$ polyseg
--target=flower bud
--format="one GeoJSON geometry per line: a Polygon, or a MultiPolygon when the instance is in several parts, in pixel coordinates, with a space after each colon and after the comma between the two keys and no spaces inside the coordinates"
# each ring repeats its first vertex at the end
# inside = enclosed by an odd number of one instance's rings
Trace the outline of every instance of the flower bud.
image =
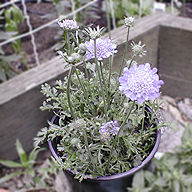
{"type": "Polygon", "coordinates": [[[81,55],[78,53],[72,53],[71,56],[68,57],[68,62],[71,63],[76,63],[80,61],[81,59],[81,55]]]}
{"type": "Polygon", "coordinates": [[[99,26],[96,26],[98,27],[93,29],[89,27],[86,29],[82,31],[87,35],[93,40],[98,38],[102,35],[104,28],[102,27],[103,28],[99,28],[99,26]]]}
{"type": "Polygon", "coordinates": [[[79,26],[78,26],[76,21],[74,20],[66,19],[62,21],[59,21],[58,19],[58,25],[65,30],[68,31],[78,30],[79,26]]]}
{"type": "Polygon", "coordinates": [[[134,17],[125,17],[124,20],[125,25],[128,27],[133,27],[134,25],[134,17]]]}
{"type": "Polygon", "coordinates": [[[81,130],[85,128],[86,127],[86,123],[85,123],[84,119],[79,119],[74,122],[75,123],[70,123],[70,127],[73,127],[75,129],[81,130]]]}
{"type": "Polygon", "coordinates": [[[77,138],[72,138],[71,141],[71,145],[76,145],[81,141],[77,138]]]}
{"type": "Polygon", "coordinates": [[[135,55],[137,55],[141,57],[144,55],[146,55],[145,52],[146,54],[146,50],[144,50],[145,43],[144,45],[141,45],[141,41],[140,40],[138,44],[137,44],[134,42],[131,43],[131,48],[135,55]]]}
{"type": "Polygon", "coordinates": [[[86,43],[82,43],[79,45],[79,49],[83,52],[86,52],[87,48],[85,44],[86,43]]]}
{"type": "Polygon", "coordinates": [[[71,63],[73,63],[74,60],[73,57],[69,56],[68,58],[68,62],[71,63]]]}

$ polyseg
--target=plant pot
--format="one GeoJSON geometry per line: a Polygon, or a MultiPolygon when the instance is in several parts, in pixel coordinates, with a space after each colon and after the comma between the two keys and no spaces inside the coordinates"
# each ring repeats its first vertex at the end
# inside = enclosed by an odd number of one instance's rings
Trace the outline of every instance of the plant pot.
{"type": "MultiPolygon", "coordinates": [[[[92,179],[87,178],[89,179],[84,180],[80,183],[77,179],[74,179],[74,174],[68,170],[64,170],[64,172],[72,188],[72,192],[128,192],[127,187],[132,187],[132,180],[135,173],[142,169],[149,169],[150,167],[151,161],[155,154],[158,149],[160,143],[161,137],[161,130],[157,130],[156,133],[156,141],[154,146],[151,152],[148,156],[142,163],[140,166],[133,168],[126,172],[120,173],[120,174],[103,177],[92,179]]],[[[57,144],[58,138],[56,138],[56,139],[52,141],[48,141],[49,147],[51,152],[53,156],[56,160],[60,161],[59,157],[57,154],[57,144]]],[[[52,118],[51,122],[53,123],[57,123],[57,117],[56,115],[52,118]]]]}

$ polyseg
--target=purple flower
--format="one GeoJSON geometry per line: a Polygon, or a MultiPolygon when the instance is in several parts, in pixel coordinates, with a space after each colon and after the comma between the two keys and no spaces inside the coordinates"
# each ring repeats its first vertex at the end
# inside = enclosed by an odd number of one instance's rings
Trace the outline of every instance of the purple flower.
{"type": "MultiPolygon", "coordinates": [[[[97,40],[96,38],[96,49],[97,59],[99,60],[103,60],[101,59],[107,58],[114,53],[117,53],[116,46],[117,45],[113,44],[109,38],[102,39],[98,38],[97,40]]],[[[87,48],[86,54],[86,58],[89,59],[87,60],[95,58],[94,47],[94,40],[91,39],[90,41],[86,41],[85,44],[87,48]]]]}
{"type": "Polygon", "coordinates": [[[62,28],[66,30],[73,31],[71,30],[76,30],[80,27],[77,25],[77,22],[73,20],[67,19],[66,19],[62,21],[58,21],[58,25],[62,28]]]}
{"type": "Polygon", "coordinates": [[[119,89],[120,91],[124,91],[125,95],[132,100],[132,101],[137,100],[138,103],[141,104],[146,100],[153,100],[158,97],[159,97],[159,90],[164,81],[160,80],[159,81],[159,76],[157,74],[157,69],[155,68],[151,69],[149,63],[144,64],[137,66],[135,63],[129,70],[126,66],[126,68],[124,68],[124,72],[123,76],[119,77],[119,80],[120,84],[119,89]]]}
{"type": "Polygon", "coordinates": [[[102,126],[101,127],[100,131],[98,132],[102,135],[106,133],[112,134],[113,135],[117,135],[118,131],[119,131],[119,127],[117,126],[117,122],[119,121],[115,120],[116,121],[110,121],[108,122],[102,126]]]}

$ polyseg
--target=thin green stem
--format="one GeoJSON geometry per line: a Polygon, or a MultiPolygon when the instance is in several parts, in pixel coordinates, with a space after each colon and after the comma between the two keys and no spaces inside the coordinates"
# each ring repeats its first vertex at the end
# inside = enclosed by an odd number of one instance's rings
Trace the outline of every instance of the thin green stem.
{"type": "Polygon", "coordinates": [[[101,62],[100,63],[100,67],[101,75],[103,82],[106,95],[106,98],[108,105],[109,108],[110,103],[108,90],[110,89],[107,89],[107,87],[105,81],[103,72],[101,62]]]}
{"type": "MultiPolygon", "coordinates": [[[[143,135],[144,125],[144,119],[145,121],[144,117],[142,120],[142,124],[141,135],[143,135]]],[[[145,112],[145,107],[143,107],[143,115],[145,112]]]]}
{"type": "Polygon", "coordinates": [[[78,42],[73,33],[74,32],[70,32],[70,33],[72,36],[77,46],[78,46],[78,42]]]}
{"type": "Polygon", "coordinates": [[[93,166],[94,172],[96,169],[96,167],[94,163],[93,158],[90,151],[88,143],[87,136],[84,128],[83,130],[83,134],[86,147],[90,158],[93,166]]]}
{"type": "MultiPolygon", "coordinates": [[[[6,63],[10,69],[14,72],[18,74],[20,74],[22,73],[13,67],[12,66],[12,65],[7,62],[6,63]]],[[[3,68],[5,72],[6,74],[6,69],[4,68],[3,68]]]]}
{"type": "Polygon", "coordinates": [[[67,52],[69,56],[70,50],[71,52],[70,47],[69,36],[69,32],[68,31],[66,32],[67,38],[67,52]]]}
{"type": "Polygon", "coordinates": [[[86,65],[86,63],[84,59],[83,58],[83,63],[85,71],[86,78],[88,78],[89,77],[88,72],[86,65]]]}
{"type": "MultiPolygon", "coordinates": [[[[108,90],[110,90],[110,84],[112,71],[113,57],[113,55],[109,57],[109,73],[108,86],[108,90]]],[[[108,95],[108,109],[110,109],[110,95],[108,95]]]]}
{"type": "Polygon", "coordinates": [[[97,51],[96,46],[96,39],[94,39],[94,48],[95,56],[95,60],[97,71],[99,78],[101,90],[103,99],[104,107],[104,111],[106,119],[107,122],[107,113],[106,104],[105,97],[103,89],[103,85],[100,72],[98,63],[97,58],[97,53],[96,49],[97,51]]]}
{"type": "Polygon", "coordinates": [[[67,85],[67,97],[68,103],[71,113],[72,116],[75,121],[76,117],[76,116],[73,110],[72,103],[71,102],[70,93],[71,79],[73,71],[75,66],[72,66],[69,72],[68,80],[67,85]]]}
{"type": "Polygon", "coordinates": [[[105,4],[107,16],[107,24],[109,36],[109,39],[111,39],[111,30],[110,17],[109,11],[108,6],[109,8],[108,4],[108,0],[105,0],[105,4]]]}
{"type": "Polygon", "coordinates": [[[131,63],[132,64],[135,57],[135,53],[132,57],[128,67],[129,69],[131,67],[131,63]]]}
{"type": "Polygon", "coordinates": [[[92,106],[92,105],[90,105],[89,99],[87,93],[88,92],[85,88],[85,87],[80,78],[77,71],[76,67],[74,67],[75,71],[76,74],[80,85],[83,90],[85,98],[86,98],[86,104],[87,102],[88,106],[91,106],[92,115],[93,113],[94,115],[94,110],[92,106]]]}
{"type": "Polygon", "coordinates": [[[119,77],[120,77],[122,72],[124,63],[125,55],[128,49],[128,43],[129,35],[130,27],[128,27],[127,35],[126,42],[124,50],[124,52],[121,65],[119,73],[119,77]]]}
{"type": "Polygon", "coordinates": [[[133,101],[131,108],[129,110],[129,112],[128,112],[126,117],[122,123],[116,136],[113,142],[111,150],[108,158],[107,167],[107,172],[109,170],[109,166],[112,155],[112,153],[116,144],[120,133],[123,128],[123,127],[127,121],[135,104],[135,101],[133,101]]]}

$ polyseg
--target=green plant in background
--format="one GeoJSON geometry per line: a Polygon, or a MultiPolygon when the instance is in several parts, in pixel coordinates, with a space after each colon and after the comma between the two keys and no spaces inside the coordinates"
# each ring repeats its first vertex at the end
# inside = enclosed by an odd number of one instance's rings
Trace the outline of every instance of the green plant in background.
{"type": "Polygon", "coordinates": [[[191,141],[192,135],[192,125],[187,125],[182,137],[182,143],[180,146],[176,147],[173,153],[167,152],[159,159],[155,158],[153,160],[155,167],[155,172],[144,171],[138,172],[134,178],[132,183],[133,187],[128,190],[131,192],[192,192],[192,139],[191,141]]]}
{"type": "Polygon", "coordinates": [[[55,162],[48,159],[46,159],[46,162],[47,166],[36,169],[35,170],[35,166],[37,162],[37,157],[39,153],[40,152],[45,149],[33,149],[29,154],[28,159],[26,153],[23,148],[19,140],[17,140],[16,143],[16,149],[20,159],[20,163],[18,162],[13,161],[9,160],[0,160],[0,164],[1,164],[9,168],[13,168],[16,170],[15,171],[11,173],[4,176],[5,177],[0,178],[0,184],[4,183],[18,176],[24,176],[26,173],[28,176],[28,181],[30,182],[23,184],[20,189],[25,189],[29,188],[36,189],[40,188],[43,189],[48,189],[52,192],[52,187],[47,184],[46,180],[50,180],[50,178],[55,176],[56,175],[58,170],[58,166],[55,162]]]}
{"type": "MultiPolygon", "coordinates": [[[[15,61],[15,60],[20,58],[19,56],[15,54],[16,55],[5,56],[4,52],[1,46],[0,49],[0,83],[7,80],[8,79],[13,75],[11,71],[13,70],[13,71],[15,70],[15,73],[19,73],[19,71],[18,71],[13,68],[12,67],[10,64],[11,61],[15,61]]],[[[6,32],[2,30],[0,30],[0,41],[9,39],[10,38],[14,35],[16,35],[16,32],[6,32]]],[[[4,10],[3,8],[0,12],[0,21],[1,19],[0,29],[3,29],[3,22],[5,18],[4,15],[4,10]]]]}
{"type": "MultiPolygon", "coordinates": [[[[19,27],[18,29],[19,24],[23,22],[24,20],[24,16],[22,11],[18,6],[14,5],[9,8],[5,10],[5,30],[9,32],[15,32],[17,33],[16,36],[19,32],[19,27]]],[[[22,56],[22,61],[25,65],[27,69],[29,69],[26,59],[24,57],[24,53],[22,49],[21,40],[22,39],[18,39],[11,43],[11,45],[14,51],[14,53],[18,54],[22,56]]]]}
{"type": "Polygon", "coordinates": [[[124,16],[127,15],[131,15],[135,17],[136,18],[142,17],[147,15],[150,14],[153,7],[153,4],[154,0],[113,0],[115,17],[116,18],[118,22],[117,23],[118,27],[120,25],[122,25],[124,16]]]}
{"type": "MultiPolygon", "coordinates": [[[[6,22],[4,27],[6,31],[13,32],[18,32],[19,28],[18,30],[18,25],[22,22],[24,21],[24,19],[22,11],[15,5],[11,6],[10,8],[6,9],[4,14],[5,16],[5,22],[6,22]]],[[[16,40],[11,44],[13,49],[15,53],[20,53],[18,54],[22,53],[21,40],[22,39],[18,39],[16,40]]]]}
{"type": "MultiPolygon", "coordinates": [[[[27,62],[24,56],[24,53],[22,49],[21,43],[21,39],[18,39],[11,43],[11,45],[14,53],[10,55],[5,55],[5,54],[2,47],[0,49],[0,82],[7,80],[11,77],[15,75],[20,73],[20,71],[13,67],[10,63],[17,60],[21,59],[22,61],[25,65],[28,70],[29,68],[27,62]]],[[[18,30],[19,31],[18,27],[20,23],[22,23],[24,21],[24,17],[22,11],[15,5],[12,6],[6,9],[4,9],[0,12],[1,18],[4,18],[5,23],[4,27],[5,31],[1,30],[0,33],[0,40],[6,40],[19,34],[18,30]]]]}
{"type": "MultiPolygon", "coordinates": [[[[150,13],[151,0],[128,0],[130,1],[124,0],[100,0],[96,1],[84,0],[54,0],[50,2],[55,6],[56,10],[55,14],[47,14],[43,17],[48,17],[53,19],[57,18],[61,19],[65,19],[66,15],[70,14],[76,20],[80,26],[88,22],[99,21],[99,22],[104,21],[105,25],[99,24],[102,27],[106,25],[106,21],[107,20],[109,25],[111,18],[114,26],[122,24],[122,23],[118,21],[122,21],[125,15],[133,15],[137,18],[140,13],[143,16],[150,13]],[[74,13],[74,11],[79,9],[83,7],[83,12],[81,11],[74,13]]],[[[15,61],[16,59],[20,60],[24,64],[26,69],[30,69],[25,58],[24,53],[22,49],[21,43],[21,39],[18,39],[11,43],[14,53],[13,55],[8,55],[8,56],[3,53],[3,49],[1,46],[0,55],[1,53],[0,64],[0,83],[20,73],[20,71],[11,65],[12,60],[15,61]],[[17,55],[17,57],[14,56],[17,55]]],[[[4,28],[6,31],[6,36],[12,32],[12,36],[10,38],[18,34],[18,25],[24,21],[24,16],[22,11],[17,5],[13,4],[8,8],[3,8],[0,12],[0,19],[4,18],[5,22],[4,28]]],[[[65,42],[61,42],[63,43],[57,44],[53,47],[57,50],[61,47],[65,45],[65,42]]],[[[56,38],[63,36],[60,32],[56,38]]],[[[4,35],[1,35],[2,31],[0,33],[1,40],[4,35]]],[[[110,25],[107,26],[110,32],[110,25]]]]}

